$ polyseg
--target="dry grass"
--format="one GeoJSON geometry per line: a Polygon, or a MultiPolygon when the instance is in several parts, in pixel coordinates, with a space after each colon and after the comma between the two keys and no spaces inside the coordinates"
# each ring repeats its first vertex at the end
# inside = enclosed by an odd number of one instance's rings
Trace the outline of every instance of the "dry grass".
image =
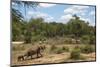
{"type": "MultiPolygon", "coordinates": [[[[53,53],[49,53],[51,52],[50,47],[51,49],[51,45],[49,44],[43,44],[46,45],[46,50],[42,53],[43,55],[44,56],[40,58],[36,58],[22,61],[17,61],[17,57],[20,55],[24,54],[27,50],[32,49],[34,49],[38,44],[38,43],[34,45],[30,44],[16,44],[18,45],[12,44],[12,47],[16,47],[14,48],[18,49],[18,50],[12,50],[12,58],[11,62],[12,60],[12,65],[22,65],[35,64],[39,64],[54,63],[68,62],[83,61],[89,61],[96,60],[95,57],[96,57],[95,52],[87,54],[85,54],[81,53],[82,56],[86,58],[85,59],[75,60],[69,59],[70,55],[70,51],[76,46],[80,46],[78,47],[85,46],[81,44],[82,45],[76,44],[72,45],[74,44],[63,44],[57,45],[56,43],[56,47],[60,48],[64,47],[68,47],[69,49],[69,51],[63,52],[59,54],[53,53]],[[19,50],[19,46],[20,47],[23,46],[24,46],[24,48],[22,51],[21,49],[19,50]]],[[[35,55],[34,57],[36,57],[35,55]]]]}

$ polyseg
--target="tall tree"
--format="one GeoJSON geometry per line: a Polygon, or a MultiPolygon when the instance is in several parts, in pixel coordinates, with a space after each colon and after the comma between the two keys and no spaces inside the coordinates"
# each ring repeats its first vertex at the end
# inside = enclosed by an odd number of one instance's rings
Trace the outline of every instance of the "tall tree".
{"type": "Polygon", "coordinates": [[[81,18],[76,15],[73,15],[74,19],[72,19],[68,22],[67,27],[69,30],[70,34],[74,34],[74,36],[76,40],[77,43],[77,39],[83,35],[88,34],[89,28],[88,24],[84,21],[80,19],[81,18]]]}
{"type": "MultiPolygon", "coordinates": [[[[24,21],[26,18],[26,13],[28,9],[29,8],[33,8],[35,10],[39,3],[28,1],[19,1],[13,0],[15,1],[11,1],[16,4],[19,8],[22,7],[24,8],[24,13],[25,13],[23,17],[24,17],[24,21]]],[[[11,8],[14,10],[16,10],[16,8],[11,8]]]]}
{"type": "MultiPolygon", "coordinates": [[[[18,1],[15,0],[11,2],[14,3],[16,6],[17,4],[17,7],[12,5],[12,11],[11,9],[12,17],[12,32],[13,36],[12,37],[13,39],[11,40],[20,40],[18,38],[22,39],[19,37],[23,34],[24,34],[25,31],[29,32],[25,27],[25,25],[26,23],[23,23],[23,19],[24,21],[25,22],[26,22],[25,18],[26,20],[26,10],[28,8],[37,8],[35,7],[39,4],[33,2],[23,1],[18,1]],[[18,9],[16,8],[18,8],[22,7],[26,9],[24,10],[25,12],[24,11],[25,14],[21,14],[23,13],[18,9]]],[[[26,38],[28,38],[28,37],[23,36],[26,38]]],[[[29,35],[28,32],[27,34],[29,35]]],[[[28,39],[26,39],[26,40],[27,40],[28,39]]]]}

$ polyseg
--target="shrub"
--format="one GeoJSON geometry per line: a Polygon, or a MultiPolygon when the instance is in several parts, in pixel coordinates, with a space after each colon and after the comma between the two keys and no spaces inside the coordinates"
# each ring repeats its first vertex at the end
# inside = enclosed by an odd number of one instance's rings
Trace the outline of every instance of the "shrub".
{"type": "Polygon", "coordinates": [[[50,49],[51,52],[54,53],[59,54],[64,52],[68,52],[69,50],[69,48],[64,46],[62,47],[57,47],[54,45],[52,45],[50,49]]]}
{"type": "Polygon", "coordinates": [[[56,49],[58,48],[54,45],[51,46],[51,51],[55,50],[56,49]]]}
{"type": "Polygon", "coordinates": [[[16,51],[25,50],[25,47],[23,46],[12,46],[12,50],[16,51]]]}
{"type": "Polygon", "coordinates": [[[50,52],[55,53],[55,50],[58,48],[54,45],[52,45],[50,49],[50,52]]]}
{"type": "Polygon", "coordinates": [[[69,44],[71,44],[71,39],[67,38],[69,39],[65,39],[64,43],[69,44]]]}
{"type": "Polygon", "coordinates": [[[80,49],[78,49],[74,48],[71,52],[70,57],[70,59],[76,59],[74,60],[80,59],[80,49]]]}
{"type": "Polygon", "coordinates": [[[62,50],[65,51],[69,52],[69,48],[64,46],[63,45],[62,50]]]}
{"type": "Polygon", "coordinates": [[[69,48],[64,46],[61,48],[57,48],[55,51],[55,53],[59,54],[64,52],[68,52],[69,50],[69,48]]]}
{"type": "Polygon", "coordinates": [[[56,55],[57,54],[63,53],[63,50],[61,48],[57,48],[55,51],[56,55]]]}
{"type": "Polygon", "coordinates": [[[12,50],[15,51],[16,49],[16,47],[14,46],[12,46],[12,50]]]}
{"type": "Polygon", "coordinates": [[[81,37],[81,39],[82,43],[87,44],[89,44],[90,40],[90,37],[87,35],[85,35],[81,37]]]}
{"type": "Polygon", "coordinates": [[[59,54],[65,52],[63,51],[67,51],[70,50],[64,47],[63,48],[57,47],[54,45],[52,45],[50,51],[53,53],[59,54]]]}
{"type": "Polygon", "coordinates": [[[96,42],[95,36],[91,35],[85,35],[81,37],[81,39],[82,43],[87,44],[95,44],[96,42]]]}
{"type": "Polygon", "coordinates": [[[90,45],[85,45],[87,46],[81,47],[81,52],[84,53],[90,53],[95,51],[95,48],[94,47],[90,45]]]}
{"type": "Polygon", "coordinates": [[[95,36],[91,36],[90,39],[89,45],[90,44],[95,44],[96,43],[96,39],[95,36]]]}

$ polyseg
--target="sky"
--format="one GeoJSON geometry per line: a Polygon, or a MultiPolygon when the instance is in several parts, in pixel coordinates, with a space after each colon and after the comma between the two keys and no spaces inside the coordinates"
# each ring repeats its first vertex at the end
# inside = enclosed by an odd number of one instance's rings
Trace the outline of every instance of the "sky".
{"type": "MultiPolygon", "coordinates": [[[[90,24],[91,25],[95,25],[95,6],[91,6],[81,5],[77,5],[65,4],[67,5],[63,4],[59,4],[45,3],[39,3],[39,4],[35,9],[33,8],[27,8],[26,15],[26,19],[28,20],[32,18],[40,18],[40,17],[44,19],[44,21],[48,22],[52,22],[55,21],[59,23],[59,22],[66,23],[73,17],[71,16],[75,14],[80,17],[80,19],[86,21],[87,23],[87,20],[90,24]]],[[[25,11],[23,5],[22,7],[18,8],[20,7],[16,8],[21,11],[24,16],[25,16],[25,11]]],[[[15,3],[11,3],[13,4],[11,5],[16,7],[16,4],[15,3]]]]}

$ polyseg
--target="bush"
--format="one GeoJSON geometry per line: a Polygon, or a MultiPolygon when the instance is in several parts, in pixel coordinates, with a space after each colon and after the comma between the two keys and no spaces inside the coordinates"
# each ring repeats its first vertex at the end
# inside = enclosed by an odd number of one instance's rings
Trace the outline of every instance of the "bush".
{"type": "Polygon", "coordinates": [[[57,48],[55,45],[52,45],[50,49],[50,52],[54,53],[57,48]]]}
{"type": "Polygon", "coordinates": [[[72,44],[71,39],[69,38],[67,39],[65,39],[64,43],[68,44],[72,44]]]}
{"type": "Polygon", "coordinates": [[[57,48],[55,51],[55,53],[59,54],[64,52],[68,52],[69,50],[69,48],[64,46],[61,48],[57,48]]]}
{"type": "Polygon", "coordinates": [[[87,35],[85,35],[81,37],[81,39],[82,43],[87,44],[89,44],[90,40],[90,37],[87,35]]]}
{"type": "Polygon", "coordinates": [[[21,45],[22,46],[12,46],[12,50],[16,51],[25,50],[25,47],[21,45]]]}
{"type": "Polygon", "coordinates": [[[74,60],[80,59],[80,49],[78,49],[74,48],[71,52],[70,59],[76,59],[74,60]]]}
{"type": "Polygon", "coordinates": [[[55,51],[56,55],[57,54],[63,53],[63,50],[61,48],[57,48],[55,51]]]}
{"type": "Polygon", "coordinates": [[[61,47],[57,47],[54,45],[52,45],[50,51],[52,51],[54,53],[59,54],[67,51],[68,53],[69,49],[68,47],[64,47],[60,48],[61,47]]]}
{"type": "Polygon", "coordinates": [[[85,45],[87,46],[81,47],[81,52],[84,53],[91,53],[95,51],[95,48],[94,47],[90,45],[85,45]]]}
{"type": "Polygon", "coordinates": [[[95,44],[96,43],[96,39],[95,36],[91,36],[90,39],[89,45],[90,44],[95,44]]]}
{"type": "Polygon", "coordinates": [[[56,49],[58,48],[54,45],[51,46],[51,51],[55,50],[56,49]]]}
{"type": "Polygon", "coordinates": [[[63,45],[62,50],[65,51],[69,52],[69,48],[64,46],[63,45]]]}
{"type": "Polygon", "coordinates": [[[64,52],[68,52],[69,50],[69,48],[65,46],[61,47],[58,47],[54,45],[52,45],[50,49],[51,52],[54,53],[59,54],[64,52]]]}
{"type": "Polygon", "coordinates": [[[81,39],[82,43],[87,44],[95,44],[96,42],[95,36],[91,35],[85,35],[81,37],[81,39]]]}

